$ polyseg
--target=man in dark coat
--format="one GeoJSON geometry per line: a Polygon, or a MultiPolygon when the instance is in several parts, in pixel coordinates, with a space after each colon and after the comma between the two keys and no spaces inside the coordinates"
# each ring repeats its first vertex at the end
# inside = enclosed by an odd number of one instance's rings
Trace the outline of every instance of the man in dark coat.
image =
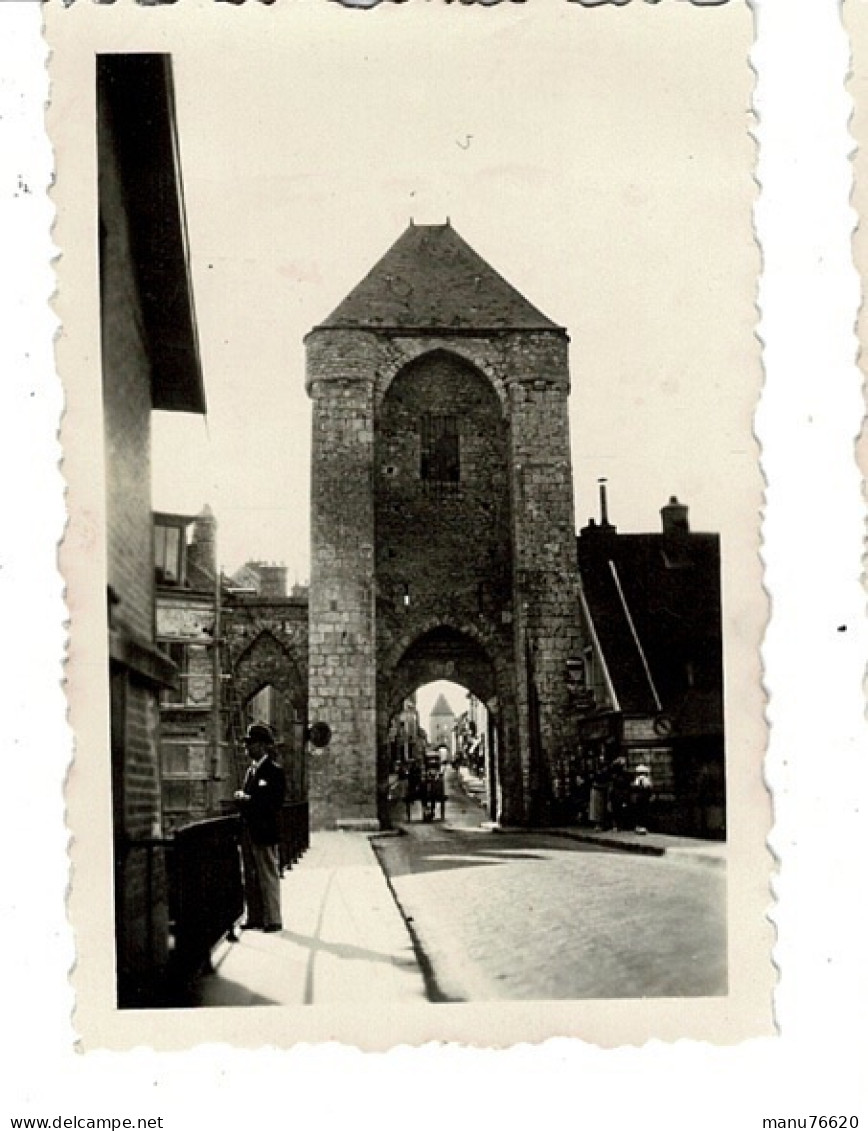
{"type": "Polygon", "coordinates": [[[242,787],[234,796],[245,824],[249,845],[245,859],[251,866],[245,868],[247,915],[246,929],[281,930],[280,878],[278,844],[280,837],[280,814],[286,791],[286,778],[283,770],[274,759],[274,740],[269,727],[259,723],[249,726],[244,742],[250,763],[242,787]]]}

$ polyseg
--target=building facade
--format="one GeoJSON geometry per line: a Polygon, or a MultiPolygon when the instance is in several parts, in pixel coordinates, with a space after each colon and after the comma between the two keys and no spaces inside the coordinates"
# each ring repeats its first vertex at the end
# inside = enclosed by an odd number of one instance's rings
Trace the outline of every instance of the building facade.
{"type": "Polygon", "coordinates": [[[154,1004],[168,960],[168,899],[164,860],[152,845],[162,834],[159,746],[159,702],[162,691],[177,686],[177,669],[155,639],[154,541],[150,489],[150,420],[153,409],[202,413],[206,412],[187,257],[170,63],[167,55],[100,55],[97,60],[97,137],[101,347],[106,465],[107,562],[110,705],[110,751],[112,788],[117,996],[120,1007],[154,1004]]]}
{"type": "Polygon", "coordinates": [[[226,813],[234,786],[234,753],[227,740],[225,713],[222,706],[223,668],[220,643],[222,610],[225,600],[216,559],[216,521],[207,507],[196,517],[157,513],[154,517],[156,604],[156,635],[159,647],[169,655],[178,670],[177,686],[162,691],[160,707],[160,767],[163,832],[168,835],[188,823],[226,813]]]}
{"type": "Polygon", "coordinates": [[[588,646],[576,676],[573,695],[580,718],[580,739],[571,775],[587,783],[607,773],[616,757],[624,758],[629,777],[641,765],[648,765],[654,786],[653,825],[657,831],[723,839],[726,827],[720,555],[719,535],[690,532],[687,508],[674,497],[661,509],[662,529],[658,534],[622,534],[609,522],[604,505],[602,521],[585,526],[578,537],[578,557],[582,586],[582,610],[588,646]]]}

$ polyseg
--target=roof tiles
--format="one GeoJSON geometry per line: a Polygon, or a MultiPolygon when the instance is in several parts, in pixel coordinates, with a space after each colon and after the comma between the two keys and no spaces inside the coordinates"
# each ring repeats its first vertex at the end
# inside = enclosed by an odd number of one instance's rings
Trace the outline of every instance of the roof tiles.
{"type": "Polygon", "coordinates": [[[495,329],[548,330],[560,329],[478,255],[448,223],[441,225],[410,225],[374,267],[318,328],[331,328],[491,330],[495,329]]]}

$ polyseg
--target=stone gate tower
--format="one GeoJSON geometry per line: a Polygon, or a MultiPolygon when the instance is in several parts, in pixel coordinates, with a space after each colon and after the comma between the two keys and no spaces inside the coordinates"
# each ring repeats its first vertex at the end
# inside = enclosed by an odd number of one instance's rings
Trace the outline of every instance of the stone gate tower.
{"type": "Polygon", "coordinates": [[[411,225],[336,310],[307,336],[307,389],[313,401],[312,538],[309,643],[309,718],[330,724],[330,745],[311,761],[312,820],[317,827],[374,827],[385,819],[386,739],[390,718],[419,686],[441,677],[463,685],[488,706],[490,721],[491,815],[510,825],[543,821],[557,771],[574,741],[567,682],[568,660],[581,654],[567,400],[569,389],[567,333],[543,315],[475,253],[450,225],[411,225]]]}

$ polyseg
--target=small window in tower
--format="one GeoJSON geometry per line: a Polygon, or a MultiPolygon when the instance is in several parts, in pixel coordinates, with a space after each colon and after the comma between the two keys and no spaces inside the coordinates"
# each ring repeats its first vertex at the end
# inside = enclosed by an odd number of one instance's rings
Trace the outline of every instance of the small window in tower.
{"type": "Polygon", "coordinates": [[[458,418],[452,415],[426,414],[421,421],[421,452],[420,475],[422,480],[435,483],[458,483],[460,479],[460,452],[458,418]]]}

